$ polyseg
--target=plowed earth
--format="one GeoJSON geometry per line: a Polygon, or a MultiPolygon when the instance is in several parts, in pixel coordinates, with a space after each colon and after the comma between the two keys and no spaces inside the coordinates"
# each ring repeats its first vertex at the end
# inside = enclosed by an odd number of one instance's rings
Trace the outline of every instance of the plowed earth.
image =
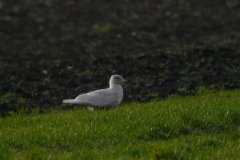
{"type": "Polygon", "coordinates": [[[23,0],[19,1],[11,0],[0,0],[0,96],[0,112],[3,117],[10,111],[15,111],[21,108],[27,109],[38,108],[40,112],[47,112],[49,108],[66,109],[73,108],[62,104],[62,99],[73,98],[79,94],[102,88],[107,88],[109,79],[112,74],[122,75],[129,82],[124,85],[124,101],[135,101],[146,102],[156,98],[163,99],[170,94],[184,95],[194,94],[196,89],[201,86],[214,90],[240,88],[240,51],[239,47],[240,33],[240,3],[234,0],[198,1],[183,0],[179,1],[164,0],[160,1],[155,0],[143,1],[93,1],[85,0],[79,1],[23,0]]]}

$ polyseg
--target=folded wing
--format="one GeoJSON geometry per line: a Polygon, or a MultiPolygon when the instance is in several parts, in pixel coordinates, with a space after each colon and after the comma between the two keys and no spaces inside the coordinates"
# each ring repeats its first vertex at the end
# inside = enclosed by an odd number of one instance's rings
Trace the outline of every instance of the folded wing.
{"type": "Polygon", "coordinates": [[[98,106],[103,107],[107,107],[113,105],[116,100],[116,97],[117,95],[109,89],[101,89],[103,90],[99,90],[95,91],[80,95],[77,97],[75,99],[82,103],[80,104],[87,105],[98,106]]]}

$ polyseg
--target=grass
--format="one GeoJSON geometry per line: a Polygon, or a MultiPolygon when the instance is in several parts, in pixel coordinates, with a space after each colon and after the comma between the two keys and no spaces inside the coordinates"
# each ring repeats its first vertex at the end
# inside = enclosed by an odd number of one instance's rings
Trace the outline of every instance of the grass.
{"type": "Polygon", "coordinates": [[[78,73],[75,73],[75,75],[77,75],[79,77],[84,76],[89,74],[89,70],[86,71],[78,73]]]}
{"type": "Polygon", "coordinates": [[[14,94],[10,92],[8,92],[5,94],[0,96],[0,101],[8,101],[8,98],[12,97],[14,94]]]}
{"type": "Polygon", "coordinates": [[[201,89],[198,96],[185,97],[171,96],[167,99],[163,101],[154,101],[150,103],[125,103],[113,110],[102,110],[92,111],[79,109],[66,111],[54,111],[49,114],[42,114],[34,113],[27,115],[20,111],[6,118],[0,120],[0,159],[92,159],[177,159],[240,159],[240,90],[230,91],[223,91],[214,93],[201,89]]]}

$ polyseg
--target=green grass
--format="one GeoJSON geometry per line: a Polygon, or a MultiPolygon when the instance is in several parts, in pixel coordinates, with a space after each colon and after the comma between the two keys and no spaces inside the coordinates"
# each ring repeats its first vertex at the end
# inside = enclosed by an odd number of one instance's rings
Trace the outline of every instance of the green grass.
{"type": "Polygon", "coordinates": [[[79,76],[77,77],[85,76],[89,74],[89,70],[86,71],[78,73],[75,73],[75,75],[79,76]]]}
{"type": "Polygon", "coordinates": [[[0,96],[0,101],[8,101],[8,97],[9,98],[13,96],[14,96],[14,94],[10,92],[8,92],[5,94],[0,96]]]}
{"type": "Polygon", "coordinates": [[[0,159],[95,159],[194,159],[240,159],[240,90],[211,93],[201,88],[199,96],[184,97],[170,96],[167,100],[161,101],[154,101],[150,103],[125,103],[113,110],[99,110],[95,111],[85,110],[54,111],[49,114],[41,114],[33,113],[27,116],[22,112],[14,113],[10,116],[0,120],[0,159]]]}

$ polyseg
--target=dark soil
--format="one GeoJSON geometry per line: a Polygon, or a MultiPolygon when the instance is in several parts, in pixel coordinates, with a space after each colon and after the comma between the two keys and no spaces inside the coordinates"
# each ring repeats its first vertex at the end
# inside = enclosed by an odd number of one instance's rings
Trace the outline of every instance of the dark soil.
{"type": "Polygon", "coordinates": [[[50,108],[65,109],[72,108],[62,104],[62,99],[73,98],[79,94],[94,90],[108,87],[108,82],[111,75],[117,73],[129,81],[124,86],[124,101],[135,101],[146,102],[157,97],[162,100],[169,94],[187,95],[194,94],[198,86],[204,86],[209,89],[219,90],[224,89],[234,89],[240,87],[240,50],[239,46],[240,34],[240,2],[233,0],[217,0],[213,1],[205,0],[182,0],[178,1],[164,0],[132,1],[128,0],[122,1],[95,1],[87,0],[75,1],[71,0],[67,1],[60,0],[56,1],[46,0],[0,0],[0,107],[1,116],[5,116],[10,111],[15,111],[21,108],[29,109],[34,108],[39,108],[39,112],[45,112],[50,108]]]}

